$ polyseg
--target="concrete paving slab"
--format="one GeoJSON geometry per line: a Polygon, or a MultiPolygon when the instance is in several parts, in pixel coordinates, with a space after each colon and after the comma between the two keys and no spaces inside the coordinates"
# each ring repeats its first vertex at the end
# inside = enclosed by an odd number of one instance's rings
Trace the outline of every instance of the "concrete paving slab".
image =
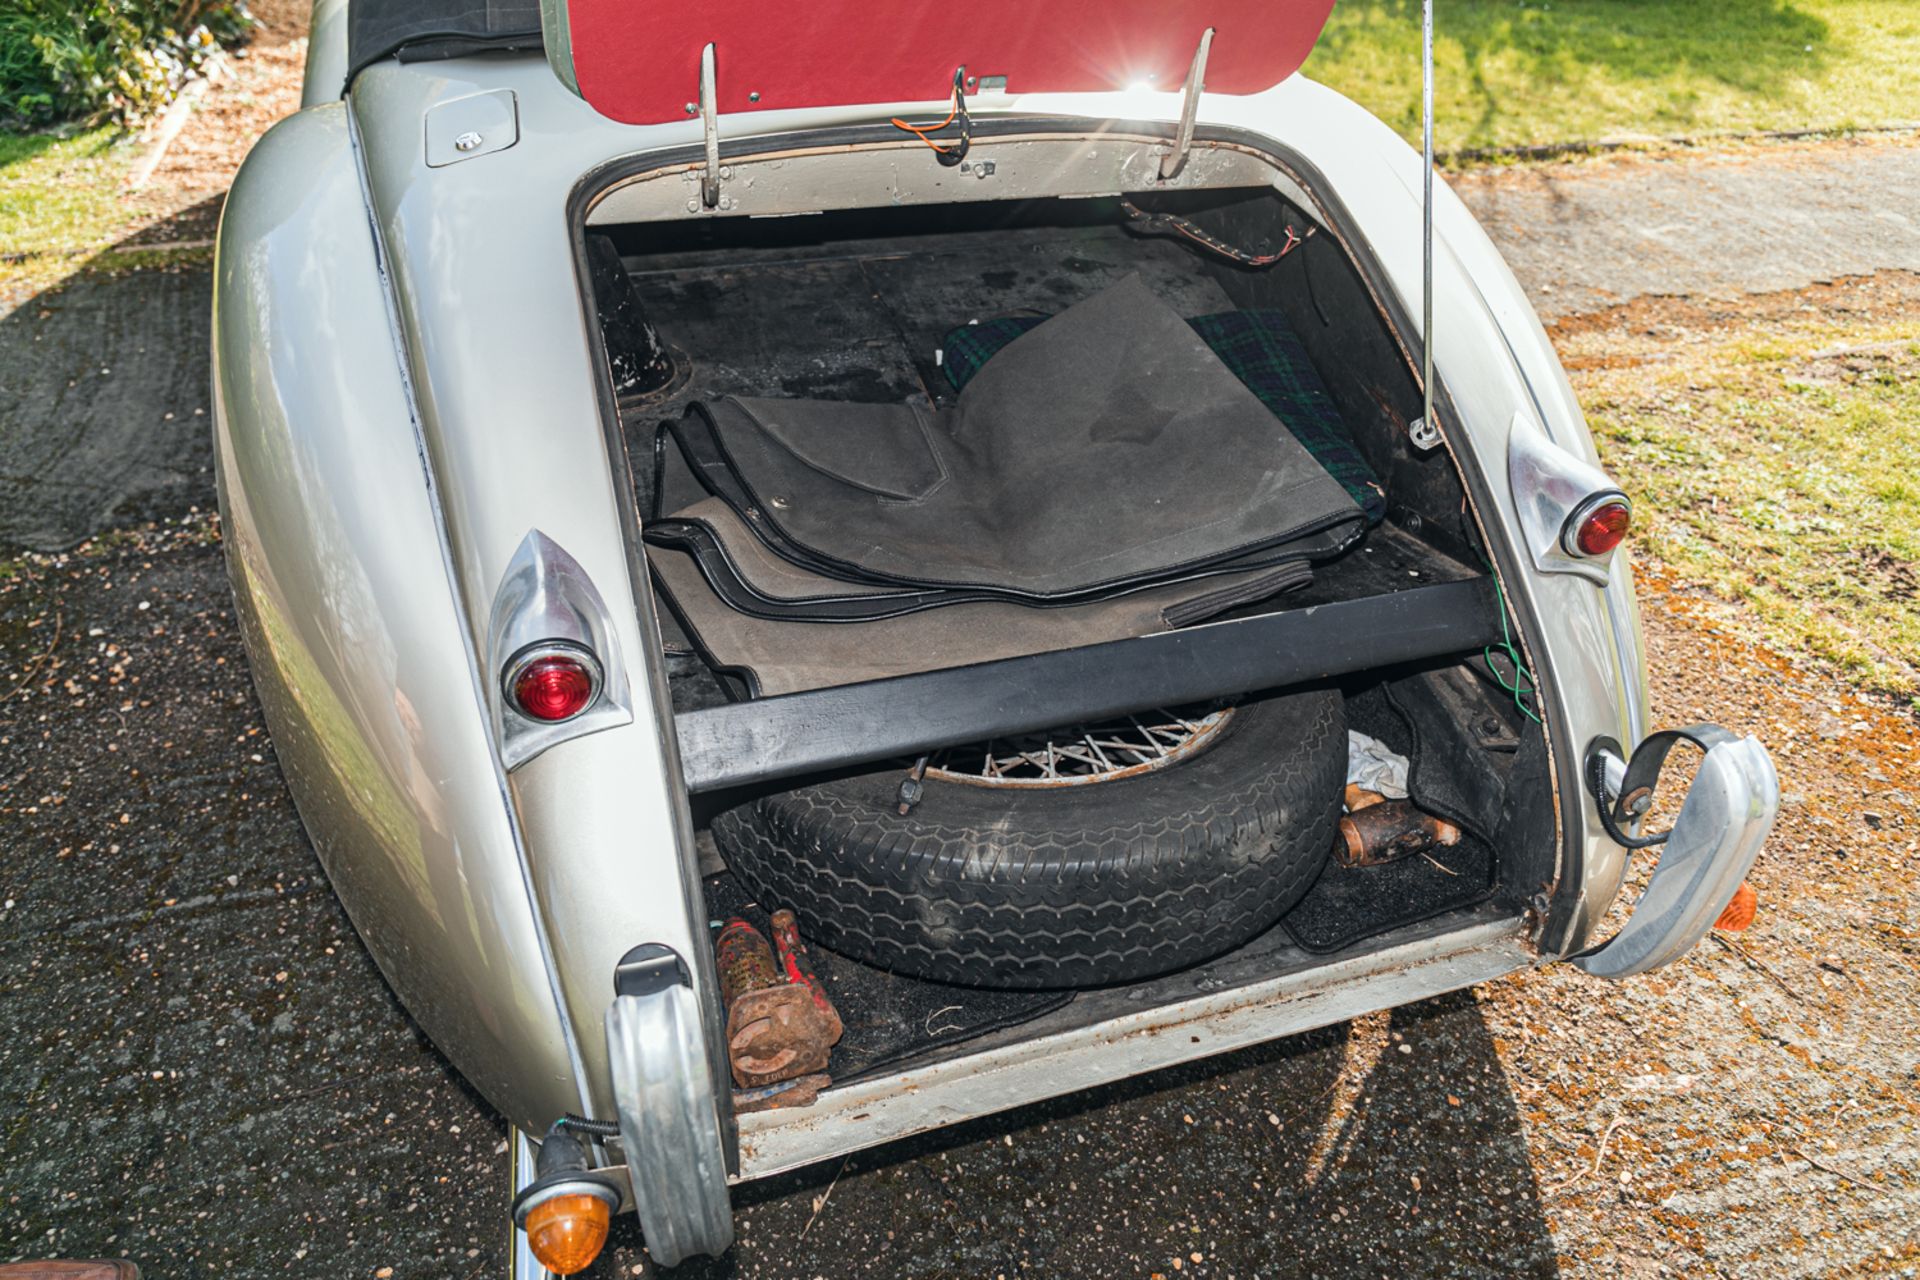
{"type": "Polygon", "coordinates": [[[1491,234],[1545,319],[1594,311],[1645,295],[1707,296],[1778,291],[1889,269],[1920,270],[1920,138],[1760,147],[1722,155],[1671,153],[1654,157],[1618,156],[1572,164],[1471,172],[1449,181],[1491,234]]]}

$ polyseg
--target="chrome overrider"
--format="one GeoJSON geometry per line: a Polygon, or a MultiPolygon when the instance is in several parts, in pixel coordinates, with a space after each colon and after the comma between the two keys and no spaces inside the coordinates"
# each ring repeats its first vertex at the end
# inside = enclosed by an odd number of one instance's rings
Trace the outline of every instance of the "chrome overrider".
{"type": "Polygon", "coordinates": [[[1739,737],[1717,726],[1701,725],[1651,735],[1625,763],[1612,740],[1595,741],[1586,763],[1589,786],[1611,835],[1631,851],[1660,848],[1659,860],[1624,926],[1611,939],[1572,958],[1572,963],[1592,976],[1618,979],[1641,973],[1674,961],[1700,941],[1725,909],[1751,868],[1779,812],[1780,790],[1776,769],[1766,749],[1752,736],[1739,737]],[[1649,810],[1667,753],[1679,742],[1689,742],[1705,750],[1673,827],[1662,835],[1640,836],[1622,829],[1622,823],[1634,823],[1649,810]]]}

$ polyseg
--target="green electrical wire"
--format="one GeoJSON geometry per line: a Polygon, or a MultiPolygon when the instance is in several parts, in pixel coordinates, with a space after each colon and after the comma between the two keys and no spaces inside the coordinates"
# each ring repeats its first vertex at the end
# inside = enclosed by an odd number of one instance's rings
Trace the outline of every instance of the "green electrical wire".
{"type": "Polygon", "coordinates": [[[1542,724],[1543,720],[1524,700],[1537,697],[1537,687],[1530,669],[1522,659],[1512,640],[1506,596],[1500,572],[1488,557],[1465,520],[1463,508],[1460,536],[1476,553],[1495,585],[1502,629],[1502,638],[1497,648],[1504,653],[1513,670],[1515,678],[1511,683],[1493,660],[1495,645],[1483,646],[1482,657],[1494,681],[1512,696],[1515,705],[1524,717],[1536,724],[1542,724]]]}
{"type": "Polygon", "coordinates": [[[1502,639],[1498,647],[1505,655],[1513,668],[1515,679],[1510,683],[1493,661],[1494,644],[1483,647],[1483,659],[1496,682],[1513,697],[1514,704],[1525,717],[1537,724],[1543,723],[1541,717],[1522,699],[1536,696],[1536,686],[1531,672],[1522,659],[1512,642],[1504,588],[1498,571],[1490,563],[1487,568],[1495,583],[1502,626],[1502,639]]]}

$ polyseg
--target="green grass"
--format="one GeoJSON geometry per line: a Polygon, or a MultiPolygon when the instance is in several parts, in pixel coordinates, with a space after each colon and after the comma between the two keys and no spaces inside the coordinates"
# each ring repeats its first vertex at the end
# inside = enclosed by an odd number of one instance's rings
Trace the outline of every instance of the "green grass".
{"type": "Polygon", "coordinates": [[[1914,700],[1920,693],[1920,449],[1920,321],[1910,319],[1839,329],[1820,321],[1796,326],[1775,316],[1774,322],[1724,340],[1660,352],[1657,340],[1614,335],[1613,348],[1645,351],[1658,363],[1574,374],[1609,470],[1636,498],[1636,546],[1676,587],[1701,588],[1731,604],[1734,626],[1783,653],[1811,655],[1865,688],[1914,700]]]}
{"type": "MultiPolygon", "coordinates": [[[[1609,138],[1867,127],[1920,120],[1920,4],[1903,0],[1436,0],[1436,146],[1443,150],[1596,141],[1609,138]]],[[[1304,72],[1360,102],[1412,140],[1419,133],[1419,0],[1341,0],[1304,72]]]]}
{"type": "Polygon", "coordinates": [[[109,244],[130,218],[121,179],[130,160],[126,148],[116,145],[124,135],[117,127],[103,126],[63,138],[48,134],[17,135],[0,133],[0,255],[0,306],[7,298],[23,296],[71,273],[79,261],[109,244]]]}

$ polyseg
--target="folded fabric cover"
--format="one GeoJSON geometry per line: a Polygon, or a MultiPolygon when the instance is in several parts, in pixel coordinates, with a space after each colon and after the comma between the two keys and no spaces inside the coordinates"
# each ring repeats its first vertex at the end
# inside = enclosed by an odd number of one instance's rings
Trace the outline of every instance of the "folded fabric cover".
{"type": "MultiPolygon", "coordinates": [[[[770,696],[1155,634],[1187,624],[1180,610],[1194,592],[1191,584],[1151,587],[1103,601],[1058,608],[1041,608],[1000,600],[976,601],[849,625],[828,622],[776,621],[736,611],[710,588],[696,559],[685,552],[655,545],[648,552],[654,578],[671,609],[710,664],[745,681],[752,696],[770,696]]],[[[1246,601],[1265,599],[1310,581],[1311,569],[1295,560],[1271,569],[1213,579],[1208,585],[1223,589],[1239,586],[1246,601]]]]}
{"type": "Polygon", "coordinates": [[[1010,342],[969,380],[955,408],[733,397],[695,407],[668,427],[658,490],[671,513],[711,495],[724,501],[759,543],[789,563],[829,579],[908,590],[976,592],[1016,600],[1066,602],[1205,573],[1243,570],[1335,554],[1364,528],[1360,508],[1186,323],[1131,277],[1010,342]]]}
{"type": "MultiPolygon", "coordinates": [[[[966,603],[1009,599],[1003,592],[969,588],[915,589],[847,581],[804,568],[773,554],[723,501],[709,498],[649,527],[645,535],[651,547],[673,549],[691,558],[719,603],[740,614],[778,621],[815,622],[865,622],[966,603]]],[[[1070,607],[1151,587],[1177,587],[1168,598],[1168,625],[1190,625],[1258,597],[1246,594],[1268,580],[1274,583],[1262,595],[1306,583],[1312,576],[1301,557],[1257,558],[1097,593],[1017,602],[1022,608],[1049,609],[1070,607]]]]}
{"type": "Polygon", "coordinates": [[[1020,333],[973,325],[947,354],[960,396],[956,407],[733,398],[697,405],[662,430],[656,454],[656,512],[644,530],[655,578],[673,611],[712,664],[741,676],[755,695],[777,694],[1114,640],[1187,626],[1305,584],[1310,562],[1344,550],[1365,528],[1362,506],[1284,426],[1327,434],[1292,372],[1312,367],[1292,357],[1285,326],[1239,326],[1231,316],[1184,322],[1132,277],[1048,321],[1019,322],[1020,333]],[[1215,352],[1264,377],[1250,380],[1215,352]]]}
{"type": "MultiPolygon", "coordinates": [[[[1383,487],[1357,448],[1318,371],[1283,312],[1268,309],[1230,312],[1190,318],[1186,322],[1211,350],[1283,424],[1362,509],[1370,525],[1379,523],[1387,510],[1383,487]]],[[[962,390],[983,365],[1002,349],[1049,318],[1036,314],[989,319],[953,329],[944,338],[942,366],[955,391],[962,390]]]]}

